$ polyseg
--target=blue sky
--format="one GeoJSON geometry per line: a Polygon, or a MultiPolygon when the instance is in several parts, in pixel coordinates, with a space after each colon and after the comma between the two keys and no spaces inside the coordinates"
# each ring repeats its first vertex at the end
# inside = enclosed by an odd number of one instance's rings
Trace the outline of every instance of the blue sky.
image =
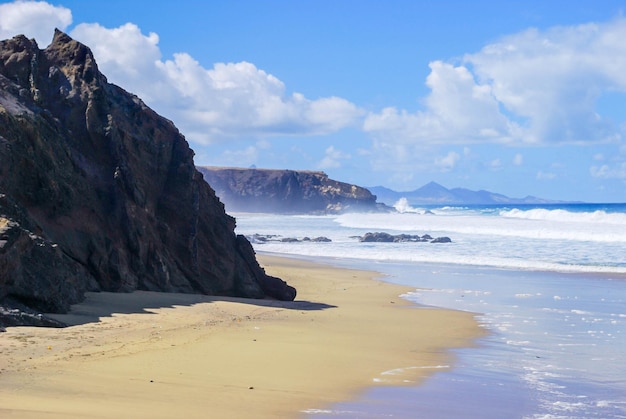
{"type": "Polygon", "coordinates": [[[333,178],[363,186],[383,185],[399,191],[413,190],[432,180],[450,188],[484,189],[516,197],[533,195],[545,198],[597,202],[626,202],[626,21],[623,1],[527,1],[395,0],[172,1],[112,0],[104,2],[71,0],[42,2],[0,2],[0,39],[21,33],[36,38],[42,49],[50,42],[55,26],[91,47],[102,72],[110,81],[141,97],[151,107],[175,123],[196,152],[196,164],[205,165],[323,170],[333,178]]]}

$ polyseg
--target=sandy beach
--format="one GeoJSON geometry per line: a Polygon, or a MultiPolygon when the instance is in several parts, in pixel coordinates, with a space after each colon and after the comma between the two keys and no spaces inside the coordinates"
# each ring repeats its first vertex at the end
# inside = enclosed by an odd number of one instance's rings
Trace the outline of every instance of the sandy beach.
{"type": "Polygon", "coordinates": [[[269,274],[281,277],[299,290],[296,302],[285,302],[145,292],[127,294],[89,293],[83,303],[74,306],[70,314],[54,316],[74,326],[61,329],[29,328],[10,328],[0,336],[0,418],[166,418],[181,417],[258,418],[297,417],[353,396],[365,388],[381,385],[415,385],[431,373],[455,366],[448,349],[469,346],[484,333],[471,313],[416,306],[398,296],[410,289],[376,280],[375,272],[341,269],[299,260],[259,254],[259,260],[269,274]]]}

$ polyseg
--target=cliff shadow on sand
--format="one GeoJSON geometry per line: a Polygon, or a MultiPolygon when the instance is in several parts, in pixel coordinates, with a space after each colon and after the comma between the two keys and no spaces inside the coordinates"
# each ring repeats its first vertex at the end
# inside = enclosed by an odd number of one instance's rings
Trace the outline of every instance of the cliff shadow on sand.
{"type": "Polygon", "coordinates": [[[317,302],[297,300],[293,301],[283,301],[267,299],[254,299],[231,297],[208,296],[197,294],[165,293],[146,291],[136,291],[131,293],[116,293],[100,292],[96,293],[90,292],[86,293],[84,301],[73,305],[67,314],[47,314],[50,318],[69,326],[100,322],[102,318],[111,317],[118,314],[154,314],[154,310],[220,302],[226,302],[301,311],[313,311],[331,309],[337,306],[317,302]]]}

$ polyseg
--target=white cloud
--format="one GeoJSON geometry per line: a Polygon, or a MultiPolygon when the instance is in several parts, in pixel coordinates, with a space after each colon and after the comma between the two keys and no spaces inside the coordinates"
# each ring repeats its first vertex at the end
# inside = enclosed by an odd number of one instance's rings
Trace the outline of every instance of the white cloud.
{"type": "Polygon", "coordinates": [[[341,167],[341,160],[343,160],[351,158],[351,155],[338,150],[333,146],[329,146],[325,151],[325,155],[318,165],[318,168],[323,170],[328,169],[341,167]]]}
{"type": "Polygon", "coordinates": [[[619,18],[607,23],[553,28],[543,32],[533,29],[502,38],[499,42],[488,45],[477,53],[467,54],[459,65],[435,61],[430,64],[431,72],[426,81],[431,93],[423,100],[424,108],[415,112],[389,107],[368,115],[363,128],[379,141],[392,141],[410,144],[447,144],[496,143],[514,145],[530,144],[539,145],[559,143],[592,143],[618,141],[621,137],[621,130],[596,111],[596,102],[603,92],[626,92],[626,18],[619,18]]]}
{"type": "MultiPolygon", "coordinates": [[[[392,107],[368,113],[362,128],[373,138],[374,168],[380,170],[422,172],[438,170],[453,171],[460,160],[452,154],[442,157],[434,157],[442,146],[453,144],[464,145],[489,144],[514,147],[527,146],[541,147],[568,144],[575,145],[609,143],[619,146],[626,124],[603,116],[596,104],[604,93],[609,94],[619,103],[620,94],[626,107],[626,24],[626,18],[621,17],[605,23],[552,28],[545,31],[529,30],[505,37],[473,54],[466,54],[460,62],[452,63],[437,61],[430,63],[430,73],[425,81],[430,93],[419,101],[423,107],[414,111],[392,107]]],[[[598,166],[591,173],[597,177],[621,177],[621,169],[598,166]]],[[[537,180],[555,179],[559,171],[538,171],[537,180]]],[[[519,153],[513,157],[512,164],[523,165],[524,157],[519,153]]],[[[486,168],[495,169],[492,161],[486,168]]]]}
{"type": "Polygon", "coordinates": [[[147,36],[143,35],[139,27],[132,23],[128,23],[117,28],[111,29],[106,28],[96,23],[92,24],[80,23],[71,32],[71,36],[90,47],[96,58],[99,67],[110,80],[133,81],[133,87],[138,84],[144,91],[150,84],[150,79],[155,73],[154,69],[155,65],[162,57],[158,46],[159,38],[157,34],[151,33],[147,36]],[[149,76],[143,79],[144,74],[149,76]]]}
{"type": "Polygon", "coordinates": [[[414,113],[390,107],[384,109],[379,113],[370,113],[365,120],[363,128],[378,138],[410,143],[421,142],[432,144],[444,144],[459,143],[463,144],[487,142],[509,142],[512,129],[508,120],[499,113],[498,103],[492,94],[490,85],[478,85],[469,70],[463,66],[456,66],[438,61],[430,63],[431,72],[426,81],[427,86],[431,89],[431,93],[424,101],[426,110],[414,113]]]}
{"type": "Polygon", "coordinates": [[[446,156],[439,158],[435,160],[435,165],[443,172],[447,172],[453,170],[457,163],[460,161],[461,157],[459,154],[451,150],[446,156]]]}
{"type": "Polygon", "coordinates": [[[45,47],[51,42],[55,27],[63,30],[72,23],[72,14],[70,10],[62,6],[54,6],[45,2],[29,1],[17,1],[12,3],[0,4],[0,39],[8,39],[20,34],[30,38],[35,38],[40,48],[45,47]]]}
{"type": "Polygon", "coordinates": [[[489,165],[490,169],[494,171],[498,171],[502,169],[503,167],[503,165],[501,159],[497,158],[493,160],[492,160],[489,165]]]}
{"type": "Polygon", "coordinates": [[[541,170],[537,172],[536,177],[537,180],[551,180],[556,178],[558,176],[554,173],[550,172],[545,172],[541,170]]]}
{"type": "Polygon", "coordinates": [[[256,147],[252,146],[249,146],[245,148],[240,150],[228,150],[224,152],[219,160],[221,162],[220,165],[236,167],[248,167],[252,165],[257,161],[258,157],[258,151],[256,147]]]}
{"type": "Polygon", "coordinates": [[[532,143],[586,143],[615,140],[620,135],[609,121],[596,112],[596,102],[602,93],[611,91],[626,92],[626,45],[621,41],[626,35],[626,19],[620,18],[607,23],[552,28],[543,32],[532,29],[503,38],[499,42],[486,46],[480,52],[465,56],[465,62],[473,67],[478,80],[491,86],[494,96],[514,121],[524,121],[524,129],[519,140],[532,143]]]}
{"type": "Polygon", "coordinates": [[[334,132],[354,124],[363,112],[358,107],[343,98],[328,97],[311,100],[298,93],[288,94],[285,84],[274,76],[248,62],[228,63],[215,63],[212,68],[205,68],[195,59],[187,53],[177,53],[170,59],[163,60],[158,46],[159,38],[157,34],[144,35],[136,25],[130,23],[111,30],[98,24],[80,24],[70,33],[73,37],[91,47],[100,68],[110,81],[135,93],[158,112],[173,120],[190,141],[205,144],[235,137],[259,137],[277,135],[319,135],[334,132]]]}
{"type": "Polygon", "coordinates": [[[608,179],[626,179],[626,162],[622,162],[612,167],[606,164],[599,166],[590,166],[590,172],[591,176],[595,178],[608,179]]]}

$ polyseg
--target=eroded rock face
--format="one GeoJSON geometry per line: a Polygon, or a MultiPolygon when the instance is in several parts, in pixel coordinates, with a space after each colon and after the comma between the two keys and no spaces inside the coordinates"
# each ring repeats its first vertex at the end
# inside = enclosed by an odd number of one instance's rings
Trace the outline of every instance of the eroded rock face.
{"type": "Polygon", "coordinates": [[[212,186],[229,211],[246,212],[290,213],[336,213],[362,211],[373,211],[390,210],[383,205],[376,203],[376,197],[365,188],[331,179],[323,172],[261,169],[198,167],[198,169],[212,186]]]}
{"type": "Polygon", "coordinates": [[[0,250],[0,298],[16,298],[32,307],[53,311],[65,311],[69,305],[81,299],[84,290],[128,291],[138,289],[261,298],[267,296],[293,300],[296,290],[267,276],[257,263],[251,246],[244,245],[234,232],[235,220],[226,214],[223,205],[193,165],[193,151],[173,124],[150,109],[137,97],[108,82],[100,72],[90,49],[57,30],[49,48],[40,50],[35,42],[22,36],[0,42],[0,211],[5,239],[0,250]],[[57,287],[57,293],[44,292],[45,288],[57,287]]]}

